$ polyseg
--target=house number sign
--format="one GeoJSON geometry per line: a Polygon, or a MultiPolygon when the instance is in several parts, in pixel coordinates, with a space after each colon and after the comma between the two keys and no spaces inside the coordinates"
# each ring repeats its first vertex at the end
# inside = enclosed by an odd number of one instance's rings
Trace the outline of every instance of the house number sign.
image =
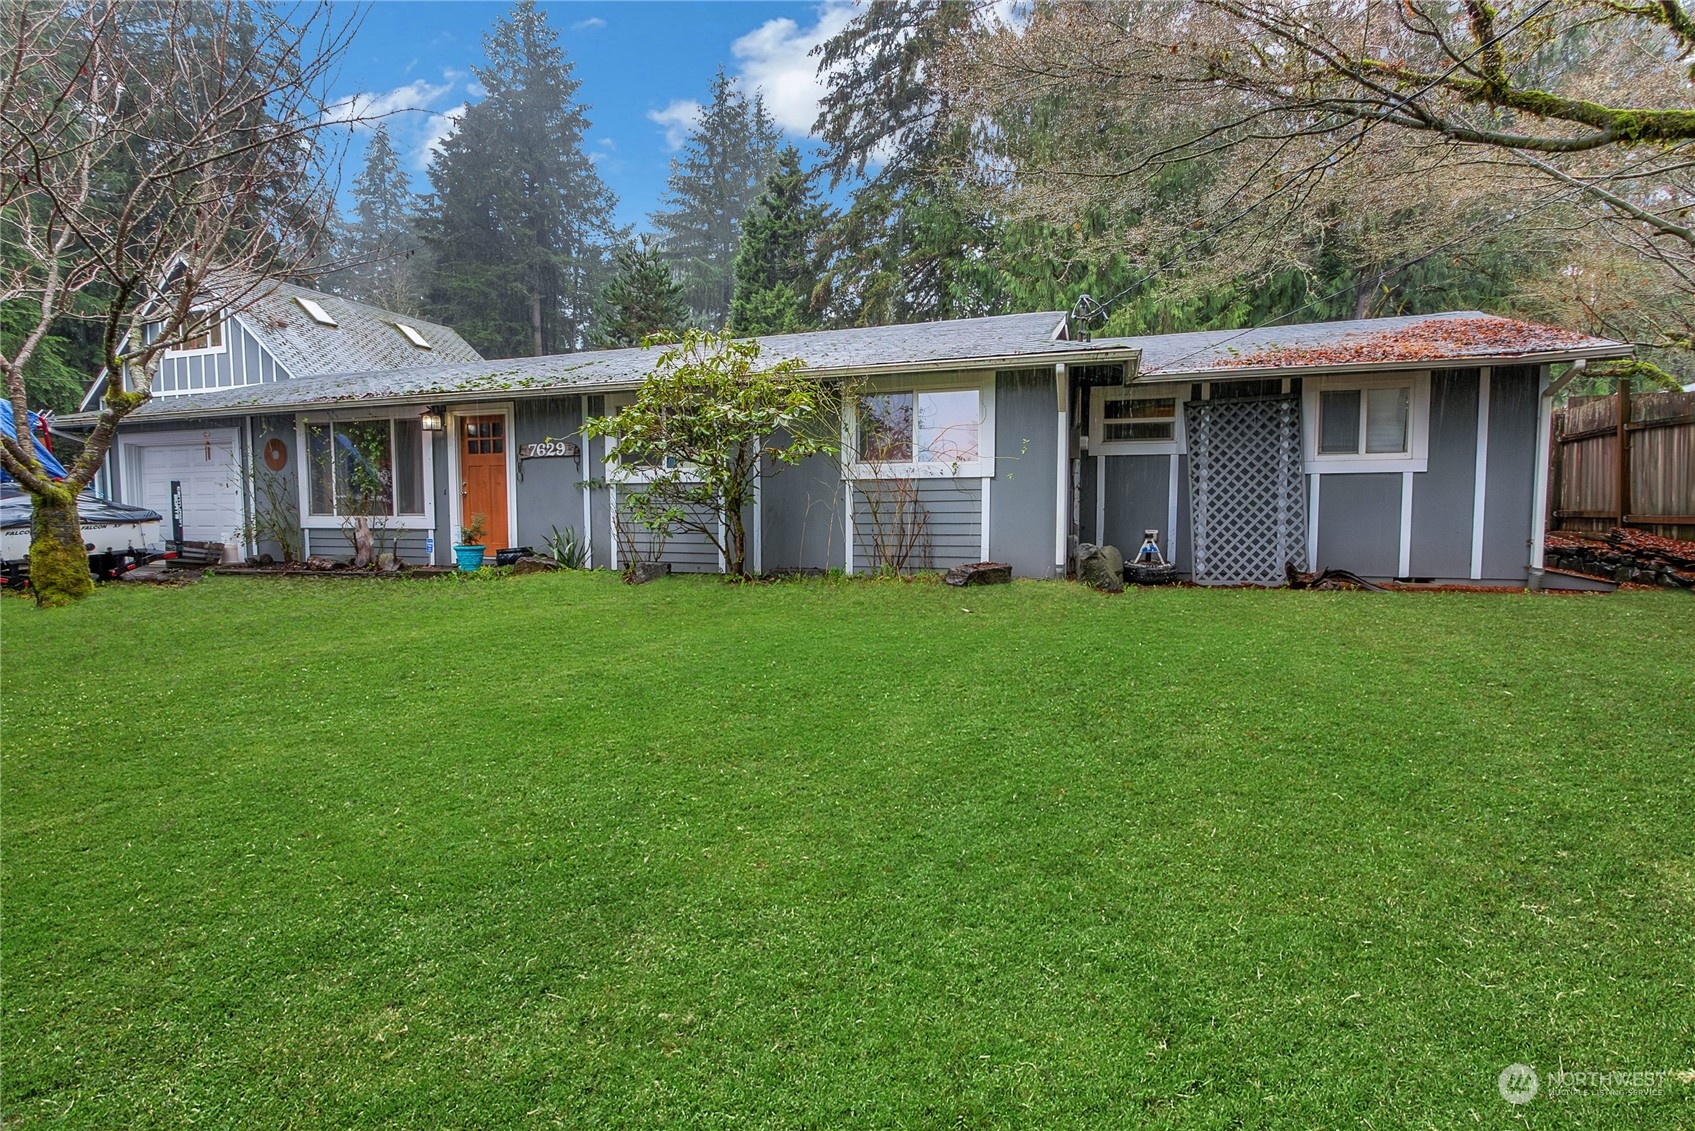
{"type": "Polygon", "coordinates": [[[574,458],[579,455],[578,446],[574,443],[563,441],[551,440],[520,445],[518,454],[520,459],[569,457],[574,458]]]}

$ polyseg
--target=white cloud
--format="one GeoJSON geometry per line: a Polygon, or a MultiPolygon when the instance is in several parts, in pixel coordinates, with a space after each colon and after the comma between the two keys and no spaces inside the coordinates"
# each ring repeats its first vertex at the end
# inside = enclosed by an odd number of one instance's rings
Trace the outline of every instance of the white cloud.
{"type": "Polygon", "coordinates": [[[426,169],[440,148],[442,143],[455,129],[459,120],[467,110],[467,105],[463,103],[456,107],[430,116],[428,126],[415,154],[415,166],[420,169],[426,169]]]}
{"type": "Polygon", "coordinates": [[[783,130],[797,134],[809,134],[817,117],[819,101],[825,88],[817,73],[817,59],[810,54],[812,49],[841,30],[855,15],[855,5],[847,0],[827,0],[816,9],[817,19],[812,27],[803,29],[790,18],[771,19],[731,44],[744,90],[762,90],[768,111],[783,130]]]}
{"type": "Polygon", "coordinates": [[[479,100],[487,96],[487,89],[479,81],[473,80],[466,85],[466,93],[472,98],[479,100]]]}
{"type": "Polygon", "coordinates": [[[364,92],[352,95],[330,106],[326,112],[326,119],[330,121],[349,122],[356,128],[370,128],[380,121],[411,111],[425,110],[453,89],[453,84],[450,80],[439,84],[433,84],[425,80],[417,80],[383,93],[364,92]]]}
{"type": "Polygon", "coordinates": [[[599,17],[589,17],[575,22],[570,25],[570,29],[574,31],[583,31],[603,28],[607,26],[607,21],[599,17]]]}
{"type": "Polygon", "coordinates": [[[682,146],[689,132],[698,121],[703,110],[701,103],[688,99],[675,99],[662,109],[649,111],[646,117],[664,128],[666,143],[669,149],[676,150],[682,146]]]}

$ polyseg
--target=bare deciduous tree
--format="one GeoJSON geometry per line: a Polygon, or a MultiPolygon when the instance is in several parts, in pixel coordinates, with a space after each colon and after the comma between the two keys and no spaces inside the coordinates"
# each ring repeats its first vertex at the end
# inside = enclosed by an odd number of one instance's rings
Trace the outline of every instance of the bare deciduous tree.
{"type": "Polygon", "coordinates": [[[23,370],[56,321],[68,316],[97,322],[108,382],[91,435],[61,483],[46,476],[27,441],[0,438],[0,463],[33,498],[31,580],[39,603],[59,605],[91,592],[75,502],[107,454],[119,421],[147,401],[163,355],[265,297],[280,279],[312,260],[334,205],[329,176],[337,164],[324,145],[348,121],[345,111],[329,114],[328,84],[355,26],[320,3],[289,8],[161,0],[146,4],[24,1],[5,5],[0,44],[6,62],[0,90],[0,302],[26,310],[24,330],[0,344],[0,369],[17,421],[27,421],[23,370]]]}
{"type": "Polygon", "coordinates": [[[1270,0],[1044,4],[1025,22],[962,40],[944,71],[957,113],[974,124],[987,166],[1014,212],[1056,221],[1104,208],[1141,227],[1150,245],[1204,237],[1233,264],[1255,264],[1301,243],[1287,234],[1338,207],[1370,222],[1419,205],[1422,230],[1399,242],[1400,260],[1463,244],[1474,205],[1517,225],[1565,278],[1578,278],[1604,245],[1626,252],[1661,288],[1684,296],[1677,304],[1598,301],[1570,310],[1597,329],[1667,347],[1695,348],[1695,109],[1691,109],[1695,19],[1683,0],[1508,0],[1500,5],[1422,0],[1324,0],[1296,5],[1270,0]]]}

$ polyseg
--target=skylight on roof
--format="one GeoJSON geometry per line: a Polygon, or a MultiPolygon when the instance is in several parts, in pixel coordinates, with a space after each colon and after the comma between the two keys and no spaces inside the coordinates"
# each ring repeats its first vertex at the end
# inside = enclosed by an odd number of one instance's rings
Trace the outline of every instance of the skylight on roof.
{"type": "Polygon", "coordinates": [[[338,327],[337,321],[315,300],[297,296],[296,301],[314,321],[321,325],[332,328],[338,327]]]}
{"type": "Polygon", "coordinates": [[[413,346],[423,349],[432,349],[431,343],[415,328],[405,323],[395,322],[395,326],[407,339],[413,346]]]}

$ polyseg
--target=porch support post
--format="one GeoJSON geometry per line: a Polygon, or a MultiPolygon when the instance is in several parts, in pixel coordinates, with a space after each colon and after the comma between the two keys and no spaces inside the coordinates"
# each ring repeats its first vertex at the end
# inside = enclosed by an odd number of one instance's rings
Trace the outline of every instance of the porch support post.
{"type": "Polygon", "coordinates": [[[1630,378],[1621,376],[1618,380],[1617,397],[1617,486],[1616,497],[1619,527],[1626,526],[1626,516],[1631,512],[1630,491],[1630,469],[1628,425],[1631,413],[1630,378]]]}
{"type": "Polygon", "coordinates": [[[1056,492],[1055,501],[1055,555],[1056,577],[1063,579],[1067,574],[1067,533],[1069,525],[1069,502],[1070,424],[1069,420],[1070,382],[1065,362],[1058,362],[1054,366],[1057,408],[1056,492]]]}

